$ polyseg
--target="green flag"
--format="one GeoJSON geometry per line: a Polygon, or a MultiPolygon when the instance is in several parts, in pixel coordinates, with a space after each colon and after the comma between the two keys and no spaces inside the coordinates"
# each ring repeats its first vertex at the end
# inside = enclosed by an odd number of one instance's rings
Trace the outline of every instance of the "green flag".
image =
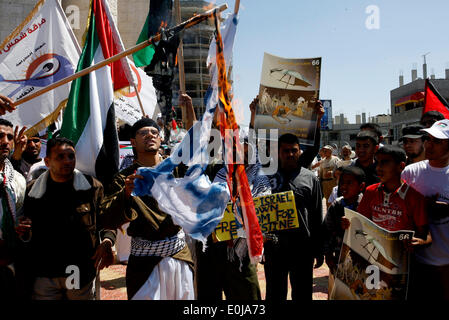
{"type": "MultiPolygon", "coordinates": [[[[150,3],[149,13],[147,17],[144,25],[138,39],[137,44],[138,44],[146,40],[155,35],[160,31],[161,27],[166,27],[170,25],[169,21],[171,17],[172,7],[173,3],[172,0],[151,0],[150,3]]],[[[155,53],[155,44],[150,45],[134,53],[133,56],[134,62],[136,67],[148,66],[151,62],[155,53]]]]}

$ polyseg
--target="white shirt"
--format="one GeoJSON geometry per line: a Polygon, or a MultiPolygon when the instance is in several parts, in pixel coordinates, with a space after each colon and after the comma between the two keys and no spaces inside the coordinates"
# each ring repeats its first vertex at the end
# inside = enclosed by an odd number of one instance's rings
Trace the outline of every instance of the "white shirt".
{"type": "Polygon", "coordinates": [[[333,188],[328,200],[328,203],[331,204],[338,198],[338,185],[333,188]]]}
{"type": "MultiPolygon", "coordinates": [[[[442,168],[431,167],[428,160],[424,160],[407,166],[402,173],[402,178],[410,185],[419,192],[426,197],[430,197],[438,194],[438,201],[449,203],[449,166],[442,168]]],[[[444,265],[449,265],[449,215],[440,219],[433,217],[431,212],[428,212],[429,226],[432,238],[432,242],[430,246],[423,248],[417,248],[415,251],[416,257],[419,262],[426,264],[439,266],[444,265]]]]}

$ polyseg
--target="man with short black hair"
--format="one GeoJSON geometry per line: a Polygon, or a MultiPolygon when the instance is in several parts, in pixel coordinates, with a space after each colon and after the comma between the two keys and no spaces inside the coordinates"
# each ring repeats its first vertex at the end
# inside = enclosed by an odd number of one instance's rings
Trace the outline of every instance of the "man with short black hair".
{"type": "MultiPolygon", "coordinates": [[[[150,196],[133,196],[134,180],[144,178],[134,173],[140,167],[153,167],[162,162],[159,152],[159,148],[161,144],[160,128],[154,120],[147,118],[143,118],[134,123],[131,129],[131,143],[135,157],[134,163],[117,174],[108,188],[102,206],[101,220],[109,229],[117,229],[129,221],[127,232],[131,239],[131,251],[128,261],[126,276],[127,295],[129,300],[194,300],[193,274],[193,262],[191,253],[186,243],[186,235],[180,226],[174,224],[171,216],[159,209],[157,200],[150,196]]],[[[175,176],[179,176],[179,172],[175,171],[175,176]]]]}
{"type": "Polygon", "coordinates": [[[41,146],[41,142],[40,137],[38,133],[31,137],[27,137],[24,133],[25,126],[19,133],[18,131],[18,127],[16,127],[15,132],[15,146],[14,151],[11,157],[11,161],[15,169],[23,175],[27,179],[29,173],[32,165],[42,161],[42,159],[40,156],[41,146]]]}
{"type": "Polygon", "coordinates": [[[407,165],[421,161],[425,159],[425,154],[423,136],[423,132],[420,130],[425,128],[421,125],[411,125],[402,129],[402,136],[399,140],[407,156],[406,166],[407,165]]]}
{"type": "Polygon", "coordinates": [[[428,111],[422,115],[420,120],[420,124],[427,128],[429,128],[437,121],[443,120],[444,119],[444,115],[441,113],[437,111],[428,111]]]}
{"type": "Polygon", "coordinates": [[[428,246],[415,249],[415,260],[413,264],[414,276],[411,280],[410,296],[414,299],[421,300],[449,300],[449,120],[445,119],[436,122],[429,128],[422,130],[426,133],[425,140],[425,155],[427,160],[421,161],[407,166],[402,173],[402,178],[410,185],[427,198],[427,210],[432,243],[428,246]]]}
{"type": "Polygon", "coordinates": [[[379,145],[379,147],[383,146],[382,141],[383,141],[383,137],[381,129],[379,125],[375,123],[365,123],[360,126],[360,131],[363,131],[367,130],[372,132],[376,134],[377,138],[377,142],[379,145]]]}
{"type": "Polygon", "coordinates": [[[312,295],[314,262],[316,258],[315,268],[321,266],[324,260],[323,250],[322,223],[322,194],[319,182],[315,174],[300,165],[300,150],[298,138],[292,134],[283,134],[278,141],[278,172],[270,178],[272,182],[272,193],[277,193],[293,190],[300,228],[273,232],[279,240],[275,241],[270,240],[265,243],[265,262],[264,266],[266,279],[266,300],[285,300],[287,296],[288,278],[289,274],[293,300],[312,300],[312,295]]]}
{"type": "Polygon", "coordinates": [[[0,223],[0,300],[8,300],[17,297],[16,287],[15,270],[14,264],[19,244],[19,239],[16,235],[24,236],[30,225],[30,222],[22,217],[20,211],[24,200],[26,184],[24,177],[14,169],[8,158],[14,146],[14,141],[13,124],[5,119],[0,119],[0,223]]]}
{"type": "Polygon", "coordinates": [[[24,208],[24,214],[31,219],[32,225],[30,246],[32,254],[32,267],[30,271],[33,276],[33,299],[40,300],[95,300],[94,280],[98,271],[113,263],[112,245],[115,241],[115,231],[103,229],[98,222],[99,207],[103,196],[103,186],[98,180],[75,169],[76,159],[74,143],[70,140],[60,137],[48,140],[45,160],[48,170],[28,185],[24,208]]]}
{"type": "Polygon", "coordinates": [[[379,182],[380,181],[376,173],[375,153],[379,147],[378,142],[378,138],[376,134],[369,130],[360,131],[357,135],[355,151],[357,158],[351,165],[361,168],[364,172],[366,177],[366,186],[368,186],[379,182]]]}

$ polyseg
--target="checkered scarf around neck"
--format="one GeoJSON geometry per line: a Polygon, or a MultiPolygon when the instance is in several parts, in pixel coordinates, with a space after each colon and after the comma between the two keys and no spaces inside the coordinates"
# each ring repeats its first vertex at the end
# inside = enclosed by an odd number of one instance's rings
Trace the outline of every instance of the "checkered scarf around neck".
{"type": "Polygon", "coordinates": [[[0,215],[2,218],[0,222],[0,228],[2,232],[2,236],[6,243],[8,248],[12,249],[16,246],[17,242],[17,236],[15,230],[16,219],[15,202],[15,196],[12,188],[12,184],[14,177],[14,171],[13,167],[11,163],[8,159],[4,159],[4,168],[3,172],[0,172],[0,200],[1,204],[0,209],[1,214],[0,215]]]}

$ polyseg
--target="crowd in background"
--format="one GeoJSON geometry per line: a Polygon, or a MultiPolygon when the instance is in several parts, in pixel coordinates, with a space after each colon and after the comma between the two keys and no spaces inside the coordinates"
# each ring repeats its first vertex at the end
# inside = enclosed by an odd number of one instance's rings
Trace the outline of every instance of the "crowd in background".
{"type": "MultiPolygon", "coordinates": [[[[155,167],[169,156],[170,149],[162,144],[168,132],[162,121],[143,118],[121,133],[133,146],[133,155],[123,162],[121,170],[108,186],[76,169],[76,154],[73,142],[61,137],[25,136],[25,129],[0,118],[1,223],[0,236],[0,297],[6,299],[95,299],[99,270],[114,263],[113,247],[118,233],[125,224],[131,243],[126,275],[128,299],[142,300],[179,299],[220,300],[224,294],[227,300],[261,300],[256,264],[250,262],[244,229],[239,230],[237,239],[217,243],[210,234],[206,246],[193,240],[158,205],[158,201],[151,196],[134,196],[135,180],[144,178],[135,173],[138,167],[155,167]],[[48,137],[45,158],[40,158],[41,140],[48,137]]],[[[325,263],[329,266],[329,293],[332,288],[345,230],[350,226],[350,221],[344,217],[344,208],[355,210],[388,231],[413,230],[415,236],[406,243],[411,255],[409,299],[449,299],[449,121],[436,112],[424,114],[419,125],[405,127],[398,145],[384,144],[382,133],[376,124],[369,123],[361,126],[353,148],[347,144],[340,147],[320,144],[320,124],[324,110],[319,100],[315,107],[318,129],[313,146],[302,147],[297,136],[287,133],[279,137],[277,154],[278,168],[276,174],[264,175],[257,151],[258,145],[242,138],[245,154],[245,169],[253,197],[293,190],[300,228],[264,233],[264,248],[263,263],[266,280],[266,300],[286,300],[289,280],[293,300],[312,300],[313,270],[325,263]],[[249,150],[256,154],[256,163],[248,161],[249,150]]],[[[205,171],[212,182],[226,182],[226,171],[218,154],[205,171]]],[[[185,129],[191,128],[195,119],[191,98],[183,96],[183,102],[191,119],[185,129]]],[[[258,102],[257,98],[250,104],[252,129],[258,102]]],[[[9,111],[7,98],[0,96],[0,102],[3,112],[9,111]]],[[[178,167],[175,177],[183,177],[186,168],[178,167]]]]}

